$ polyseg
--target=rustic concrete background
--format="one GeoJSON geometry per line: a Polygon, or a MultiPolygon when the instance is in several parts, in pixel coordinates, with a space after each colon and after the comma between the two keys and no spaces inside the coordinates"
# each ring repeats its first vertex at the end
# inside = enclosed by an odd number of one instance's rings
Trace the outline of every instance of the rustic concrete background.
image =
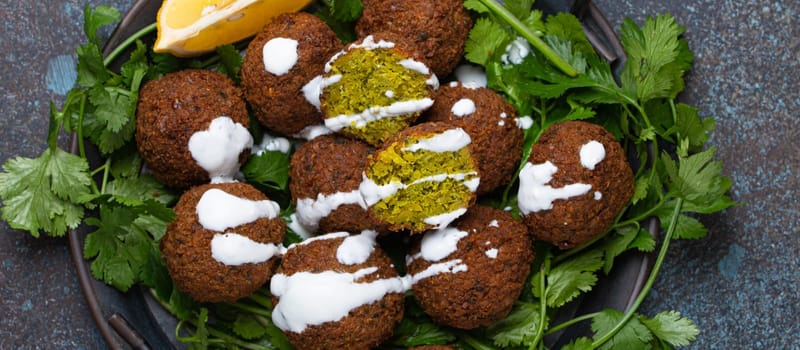
{"type": "MultiPolygon", "coordinates": [[[[662,273],[641,311],[650,315],[673,308],[696,322],[703,332],[691,348],[705,349],[800,348],[800,325],[796,322],[800,300],[800,215],[798,201],[800,156],[795,141],[800,139],[800,22],[800,2],[795,0],[699,1],[624,1],[596,0],[597,4],[616,27],[626,15],[640,23],[646,16],[669,11],[687,28],[686,36],[697,57],[694,68],[688,75],[687,91],[680,98],[700,108],[701,115],[717,117],[717,127],[710,142],[718,148],[718,158],[724,162],[724,172],[734,180],[733,198],[746,204],[703,219],[711,232],[702,240],[677,242],[672,246],[662,273]]],[[[0,163],[14,156],[37,156],[45,146],[48,100],[60,105],[76,78],[74,49],[82,40],[82,10],[87,1],[45,1],[38,2],[4,1],[0,4],[0,17],[4,21],[0,41],[2,68],[0,75],[0,163]]],[[[66,239],[54,238],[35,239],[0,222],[0,349],[39,348],[93,349],[106,347],[85,305],[73,268],[66,239]]],[[[104,3],[126,10],[134,0],[88,1],[92,5],[104,3]]]]}

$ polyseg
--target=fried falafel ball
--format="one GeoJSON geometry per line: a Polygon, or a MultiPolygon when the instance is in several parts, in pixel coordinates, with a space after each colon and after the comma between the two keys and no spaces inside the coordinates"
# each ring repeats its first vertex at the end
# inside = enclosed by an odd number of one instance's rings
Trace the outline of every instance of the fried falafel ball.
{"type": "Polygon", "coordinates": [[[477,191],[478,195],[486,194],[509,182],[514,174],[521,158],[524,133],[516,124],[516,110],[500,95],[489,88],[468,86],[457,83],[451,83],[440,88],[435,94],[435,103],[425,114],[426,121],[443,121],[462,128],[472,137],[471,150],[477,162],[481,183],[477,191]]]}
{"type": "Polygon", "coordinates": [[[309,13],[299,12],[282,14],[276,17],[263,28],[249,44],[245,54],[240,74],[247,100],[259,122],[272,131],[287,136],[295,135],[307,127],[321,124],[323,120],[319,108],[318,93],[306,90],[316,88],[316,84],[310,82],[323,73],[324,65],[330,57],[341,49],[342,44],[330,27],[319,18],[309,13]]]}
{"type": "Polygon", "coordinates": [[[409,127],[396,135],[370,157],[367,164],[360,190],[372,214],[383,222],[387,223],[392,231],[409,230],[413,233],[420,233],[430,229],[446,226],[475,203],[476,197],[475,193],[480,182],[477,167],[469,148],[471,140],[469,136],[463,129],[443,123],[429,122],[409,127]]]}
{"type": "Polygon", "coordinates": [[[561,249],[567,249],[582,245],[607,231],[633,195],[635,185],[633,173],[621,146],[608,131],[598,125],[581,121],[566,121],[554,125],[547,129],[532,148],[530,158],[519,175],[520,183],[518,204],[523,220],[536,239],[550,242],[561,249]]]}
{"type": "Polygon", "coordinates": [[[473,22],[469,12],[465,9],[462,0],[363,0],[364,9],[362,15],[356,24],[356,33],[361,37],[378,32],[389,31],[401,35],[418,47],[430,64],[433,71],[438,77],[444,77],[450,74],[458,63],[464,53],[464,46],[473,22]]]}
{"type": "Polygon", "coordinates": [[[407,262],[409,275],[423,274],[431,269],[453,263],[457,264],[454,269],[415,281],[413,288],[414,296],[424,310],[437,323],[460,329],[471,329],[492,324],[508,315],[519,296],[527,278],[533,258],[533,246],[525,224],[513,219],[507,212],[482,205],[475,205],[449,227],[444,229],[426,232],[420,243],[410,250],[407,262]]]}
{"type": "Polygon", "coordinates": [[[320,83],[321,88],[321,107],[325,120],[325,126],[334,131],[340,132],[365,141],[374,146],[379,146],[390,137],[408,126],[433,104],[432,96],[434,88],[438,88],[438,79],[431,72],[416,49],[394,33],[376,33],[349,45],[342,51],[331,58],[325,69],[325,76],[320,83]]]}
{"type": "Polygon", "coordinates": [[[229,177],[235,174],[249,155],[249,149],[252,145],[252,138],[247,130],[249,119],[245,102],[241,91],[230,78],[217,72],[191,69],[168,74],[147,82],[141,89],[136,112],[136,140],[138,152],[155,178],[169,187],[184,188],[209,182],[212,177],[218,176],[229,177]],[[208,154],[210,149],[225,149],[225,152],[208,154]],[[198,133],[202,133],[194,140],[194,147],[189,147],[193,137],[198,133]]]}
{"type": "Polygon", "coordinates": [[[370,215],[358,190],[367,159],[375,150],[364,142],[339,135],[323,135],[305,143],[293,153],[290,164],[290,179],[289,186],[296,209],[296,215],[300,224],[311,232],[315,231],[324,233],[340,231],[355,232],[370,229],[383,233],[388,231],[386,226],[370,215]]]}
{"type": "Polygon", "coordinates": [[[291,343],[298,349],[369,349],[375,347],[391,336],[395,327],[403,317],[404,305],[404,292],[409,286],[398,274],[388,256],[375,242],[376,231],[364,231],[356,236],[341,232],[319,236],[291,246],[287,249],[280,266],[270,284],[274,307],[272,315],[273,321],[284,332],[291,343]]]}
{"type": "Polygon", "coordinates": [[[175,220],[168,224],[166,232],[160,243],[160,248],[170,275],[178,288],[198,302],[233,302],[254,292],[270,279],[278,264],[277,255],[287,227],[281,219],[278,204],[269,200],[263,193],[247,183],[231,182],[230,183],[208,184],[192,187],[183,194],[174,208],[176,215],[175,220]]]}

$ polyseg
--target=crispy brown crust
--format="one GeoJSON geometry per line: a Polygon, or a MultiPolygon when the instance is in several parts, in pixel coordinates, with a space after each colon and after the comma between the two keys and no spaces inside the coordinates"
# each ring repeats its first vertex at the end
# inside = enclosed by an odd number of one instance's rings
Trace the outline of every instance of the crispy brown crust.
{"type": "Polygon", "coordinates": [[[471,89],[459,84],[455,86],[447,85],[442,87],[436,92],[434,105],[425,113],[426,120],[447,122],[463,128],[473,138],[469,148],[476,159],[481,181],[477,191],[478,195],[486,194],[508,183],[511,179],[521,158],[524,133],[516,124],[517,111],[501,96],[492,90],[485,88],[471,89]],[[453,105],[463,98],[471,99],[476,107],[475,113],[465,116],[457,116],[451,112],[453,105]]]}
{"type": "Polygon", "coordinates": [[[417,46],[424,53],[426,61],[437,76],[442,77],[449,75],[458,63],[464,52],[464,47],[469,31],[472,26],[472,19],[460,0],[365,0],[363,14],[356,24],[356,33],[361,37],[377,32],[388,31],[398,33],[417,46]]]}
{"type": "MultiPolygon", "coordinates": [[[[289,185],[292,195],[292,200],[296,204],[298,199],[305,198],[317,198],[318,194],[329,195],[338,192],[350,192],[359,188],[367,158],[375,150],[364,142],[336,135],[323,135],[303,144],[292,156],[290,164],[290,180],[289,185]]],[[[320,220],[318,231],[322,233],[341,231],[356,233],[366,229],[370,229],[383,233],[387,232],[387,228],[374,218],[364,209],[357,204],[346,204],[332,211],[330,215],[320,220]]]]}
{"type": "MultiPolygon", "coordinates": [[[[438,323],[460,329],[472,329],[482,326],[487,326],[503,318],[509,314],[525,283],[533,258],[532,244],[525,225],[515,220],[504,211],[476,204],[463,216],[454,222],[453,226],[470,234],[458,241],[458,250],[442,260],[461,259],[467,266],[467,271],[455,273],[442,273],[419,281],[413,285],[414,295],[419,304],[432,319],[438,323]],[[496,258],[492,259],[486,255],[486,251],[492,248],[499,249],[496,258]],[[497,220],[498,227],[490,226],[493,220],[497,220]]],[[[409,274],[416,274],[428,268],[433,263],[417,257],[408,267],[409,274]]],[[[421,244],[417,243],[408,254],[412,256],[419,252],[421,244]]]]}
{"type": "Polygon", "coordinates": [[[598,125],[581,121],[568,121],[553,125],[541,135],[540,139],[532,148],[529,163],[540,164],[550,160],[558,169],[549,183],[555,189],[574,183],[590,184],[592,188],[586,195],[553,201],[553,209],[530,213],[522,218],[535,238],[550,242],[562,249],[572,248],[587,242],[605,232],[613,223],[616,217],[629,201],[634,191],[634,177],[621,146],[608,131],[598,125]],[[594,170],[585,169],[581,164],[579,152],[581,147],[592,140],[602,143],[606,153],[604,160],[597,164],[594,170]],[[594,199],[594,191],[602,192],[602,197],[599,201],[594,199]]]}
{"type": "MultiPolygon", "coordinates": [[[[170,275],[178,288],[198,302],[231,302],[251,294],[269,280],[278,265],[277,256],[262,264],[245,264],[237,266],[227,266],[217,261],[212,257],[210,244],[212,239],[218,232],[206,229],[197,221],[196,206],[203,194],[209,189],[218,188],[230,194],[253,200],[267,200],[267,196],[247,183],[207,184],[191,188],[183,194],[175,207],[176,219],[168,225],[166,233],[159,244],[170,275]]],[[[286,225],[279,217],[274,219],[261,218],[254,222],[232,228],[228,231],[243,235],[257,242],[279,244],[283,241],[286,225]]]]}
{"type": "MultiPolygon", "coordinates": [[[[142,87],[137,107],[136,134],[136,142],[139,153],[156,179],[168,186],[182,188],[209,182],[209,175],[205,170],[196,164],[188,148],[188,141],[195,132],[205,130],[216,117],[228,116],[235,122],[249,127],[249,118],[242,92],[229,77],[207,70],[194,70],[190,69],[166,75],[148,82],[142,87]]],[[[249,154],[249,149],[240,155],[240,165],[246,160],[249,154]]]]}
{"type": "Polygon", "coordinates": [[[299,12],[279,15],[266,25],[249,44],[240,73],[247,100],[257,118],[264,126],[273,131],[288,136],[294,135],[309,125],[323,124],[322,115],[317,109],[306,101],[301,88],[318,75],[323,74],[324,66],[331,56],[341,49],[341,43],[332,30],[320,19],[309,13],[299,12]],[[279,37],[290,38],[298,41],[298,61],[287,74],[276,76],[266,71],[263,62],[263,46],[271,40],[279,37]]]}
{"type": "MultiPolygon", "coordinates": [[[[336,322],[329,322],[316,326],[308,326],[302,333],[284,332],[289,340],[298,350],[311,349],[369,349],[375,347],[390,337],[395,327],[403,317],[404,298],[402,293],[390,293],[377,302],[359,307],[351,311],[347,316],[336,322]]],[[[382,249],[377,246],[365,263],[350,265],[341,264],[336,257],[336,250],[345,238],[335,238],[314,241],[290,247],[285,255],[277,272],[288,276],[300,272],[311,272],[318,273],[331,270],[342,272],[352,273],[364,268],[377,267],[377,271],[362,278],[359,282],[370,282],[380,279],[397,277],[398,273],[394,268],[390,259],[382,249]]],[[[276,305],[280,302],[279,298],[273,297],[273,304],[276,305]]]]}

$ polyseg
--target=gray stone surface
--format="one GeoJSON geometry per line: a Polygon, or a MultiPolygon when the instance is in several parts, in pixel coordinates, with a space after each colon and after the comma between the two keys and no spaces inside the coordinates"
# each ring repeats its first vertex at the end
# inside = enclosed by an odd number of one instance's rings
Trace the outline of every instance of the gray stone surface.
{"type": "MultiPolygon", "coordinates": [[[[687,90],[680,99],[699,107],[702,115],[717,117],[717,128],[710,139],[724,165],[724,172],[736,182],[731,195],[745,205],[702,219],[711,231],[703,240],[674,242],[656,286],[640,311],[650,315],[672,308],[695,320],[702,332],[692,349],[777,349],[800,348],[800,325],[796,322],[800,300],[800,206],[798,200],[800,153],[795,143],[800,136],[800,22],[800,2],[795,0],[699,1],[595,1],[616,27],[625,15],[641,23],[645,16],[670,11],[687,27],[686,36],[698,59],[688,77],[687,90]]],[[[87,2],[46,0],[41,2],[9,1],[0,2],[0,16],[5,23],[0,38],[2,69],[0,73],[0,163],[14,156],[36,156],[45,146],[48,100],[61,104],[74,79],[74,48],[83,40],[81,32],[82,6],[87,2]]],[[[33,348],[93,349],[106,347],[86,308],[71,261],[66,239],[56,238],[35,239],[0,222],[0,349],[33,348]]],[[[133,0],[104,2],[126,10],[133,0]]]]}

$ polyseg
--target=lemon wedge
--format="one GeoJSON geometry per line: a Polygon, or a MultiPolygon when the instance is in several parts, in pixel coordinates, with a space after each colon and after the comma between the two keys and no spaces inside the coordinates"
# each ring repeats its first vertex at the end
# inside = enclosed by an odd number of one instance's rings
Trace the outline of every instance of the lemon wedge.
{"type": "Polygon", "coordinates": [[[180,57],[195,56],[209,52],[222,45],[233,43],[256,34],[263,26],[276,16],[283,13],[299,11],[311,2],[311,0],[165,0],[159,10],[157,17],[157,39],[153,48],[155,52],[168,52],[180,57]]]}

